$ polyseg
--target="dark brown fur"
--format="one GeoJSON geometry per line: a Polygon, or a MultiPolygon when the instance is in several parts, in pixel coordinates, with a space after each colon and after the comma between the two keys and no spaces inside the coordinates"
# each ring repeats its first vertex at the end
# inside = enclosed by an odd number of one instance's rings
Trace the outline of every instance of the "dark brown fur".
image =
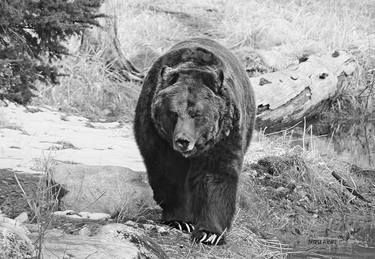
{"type": "Polygon", "coordinates": [[[154,63],[145,79],[136,109],[134,129],[137,143],[144,160],[155,199],[163,210],[163,219],[190,222],[196,225],[193,235],[199,235],[200,231],[220,234],[230,227],[235,210],[235,206],[238,178],[242,168],[243,158],[251,138],[255,114],[255,103],[253,91],[244,69],[236,58],[225,48],[212,40],[196,38],[184,41],[176,45],[154,63]],[[184,153],[176,143],[180,135],[195,144],[193,150],[184,153]]]}

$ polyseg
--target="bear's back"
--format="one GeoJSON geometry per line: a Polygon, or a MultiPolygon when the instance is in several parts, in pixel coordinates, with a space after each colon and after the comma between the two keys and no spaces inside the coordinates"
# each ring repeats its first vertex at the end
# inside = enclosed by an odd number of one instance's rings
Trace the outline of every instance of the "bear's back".
{"type": "Polygon", "coordinates": [[[172,67],[176,67],[182,64],[192,62],[197,66],[202,67],[209,67],[212,69],[220,69],[224,71],[224,74],[227,80],[233,81],[235,83],[230,84],[231,89],[236,97],[238,104],[242,103],[244,98],[251,101],[244,102],[253,105],[255,104],[253,90],[249,79],[243,66],[236,56],[233,54],[225,47],[213,40],[205,38],[193,38],[178,43],[172,47],[169,51],[162,56],[160,60],[162,64],[172,67]]]}
{"type": "Polygon", "coordinates": [[[202,61],[203,65],[224,66],[222,67],[229,66],[234,70],[235,74],[242,76],[245,76],[244,70],[241,65],[237,58],[226,48],[215,41],[205,38],[193,38],[178,43],[172,47],[168,53],[172,53],[176,52],[177,55],[180,54],[182,58],[181,60],[183,63],[184,59],[189,59],[188,54],[183,53],[184,50],[191,50],[191,58],[196,59],[197,62],[202,61]]]}

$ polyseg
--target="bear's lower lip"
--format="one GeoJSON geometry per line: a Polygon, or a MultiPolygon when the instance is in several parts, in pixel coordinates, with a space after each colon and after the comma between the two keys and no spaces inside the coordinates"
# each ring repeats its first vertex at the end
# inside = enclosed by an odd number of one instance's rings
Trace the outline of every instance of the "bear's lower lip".
{"type": "Polygon", "coordinates": [[[186,158],[187,158],[194,154],[195,150],[195,146],[192,150],[186,151],[179,151],[183,157],[184,156],[186,158]]]}

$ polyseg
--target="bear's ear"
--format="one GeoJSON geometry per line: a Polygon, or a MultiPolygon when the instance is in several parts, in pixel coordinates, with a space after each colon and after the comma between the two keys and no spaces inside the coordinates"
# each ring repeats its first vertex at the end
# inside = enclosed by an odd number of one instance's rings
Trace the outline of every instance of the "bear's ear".
{"type": "Polygon", "coordinates": [[[166,66],[165,66],[161,69],[160,73],[163,83],[164,81],[167,85],[171,85],[174,84],[177,80],[179,76],[178,72],[174,69],[170,67],[166,66]]]}
{"type": "Polygon", "coordinates": [[[224,78],[224,74],[222,70],[221,69],[214,72],[206,73],[203,76],[203,80],[205,84],[206,85],[212,89],[216,94],[220,94],[222,91],[224,78]]]}
{"type": "Polygon", "coordinates": [[[220,86],[220,88],[222,87],[224,79],[224,74],[223,69],[222,71],[221,69],[217,71],[218,78],[217,76],[217,81],[220,86]]]}

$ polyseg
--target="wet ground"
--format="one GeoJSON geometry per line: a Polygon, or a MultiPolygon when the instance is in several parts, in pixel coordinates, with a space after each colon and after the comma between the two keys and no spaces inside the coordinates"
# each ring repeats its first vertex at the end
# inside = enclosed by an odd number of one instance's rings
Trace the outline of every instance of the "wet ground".
{"type": "Polygon", "coordinates": [[[0,211],[6,215],[11,218],[15,218],[21,213],[26,211],[31,216],[32,212],[26,200],[25,194],[31,198],[32,198],[32,195],[37,188],[40,178],[38,175],[28,174],[15,173],[10,170],[6,169],[0,169],[0,211]],[[16,175],[19,182],[18,184],[15,175],[16,175]],[[20,186],[22,186],[23,192],[20,186]]]}
{"type": "MultiPolygon", "coordinates": [[[[364,122],[339,122],[329,124],[327,123],[315,123],[305,129],[305,134],[303,134],[304,129],[297,127],[291,135],[290,142],[292,146],[300,145],[309,150],[315,149],[323,157],[336,159],[344,164],[347,164],[353,177],[362,177],[375,188],[375,120],[371,120],[364,122]]],[[[343,239],[321,239],[319,240],[309,239],[305,248],[298,247],[306,252],[291,254],[289,258],[367,258],[365,259],[375,258],[375,215],[366,215],[373,219],[366,222],[358,222],[351,226],[352,238],[350,242],[343,239]]],[[[367,205],[373,207],[375,204],[373,202],[367,205]]],[[[357,220],[355,218],[352,222],[357,220]]]]}
{"type": "Polygon", "coordinates": [[[375,169],[375,119],[371,120],[365,121],[346,121],[331,123],[321,123],[317,122],[308,127],[307,132],[303,134],[303,128],[297,128],[292,139],[292,145],[303,145],[303,138],[305,141],[305,147],[317,149],[322,156],[333,156],[346,163],[353,164],[364,169],[375,169]],[[313,135],[310,135],[312,129],[313,135]]]}

